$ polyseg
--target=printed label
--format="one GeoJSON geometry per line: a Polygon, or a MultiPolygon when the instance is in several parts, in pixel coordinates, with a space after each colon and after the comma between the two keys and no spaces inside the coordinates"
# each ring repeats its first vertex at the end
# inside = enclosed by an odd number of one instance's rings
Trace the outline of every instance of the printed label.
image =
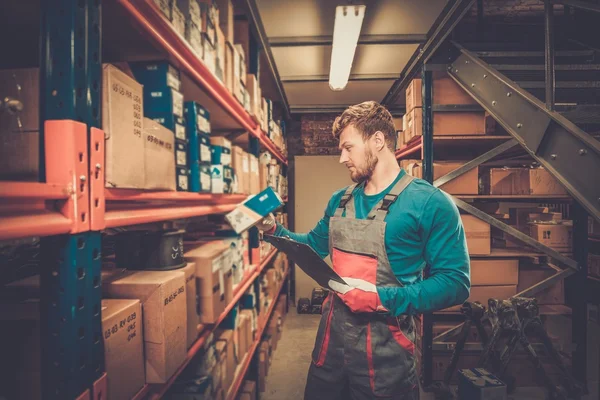
{"type": "Polygon", "coordinates": [[[177,150],[176,155],[177,164],[180,165],[187,165],[187,161],[186,152],[184,151],[177,150]]]}
{"type": "Polygon", "coordinates": [[[230,165],[231,163],[231,154],[229,153],[222,152],[221,155],[221,163],[224,165],[230,165]]]}
{"type": "Polygon", "coordinates": [[[170,70],[168,74],[167,75],[167,85],[172,88],[176,90],[180,90],[180,81],[178,77],[177,76],[176,72],[170,70]]]}
{"type": "Polygon", "coordinates": [[[175,126],[175,134],[177,139],[184,140],[186,139],[186,134],[185,127],[182,125],[176,123],[175,126]]]}
{"type": "Polygon", "coordinates": [[[243,157],[242,166],[243,172],[245,173],[249,173],[250,169],[249,166],[249,162],[250,164],[248,157],[243,157]]]}
{"type": "Polygon", "coordinates": [[[188,188],[188,176],[186,175],[178,175],[178,183],[180,188],[184,190],[187,190],[188,188]]]}
{"type": "Polygon", "coordinates": [[[225,289],[224,282],[224,274],[222,269],[220,269],[219,272],[219,277],[220,295],[223,296],[224,294],[224,287],[225,289]]]}
{"type": "Polygon", "coordinates": [[[209,146],[202,144],[201,143],[200,161],[205,162],[207,162],[211,160],[211,150],[209,146]]]}
{"type": "Polygon", "coordinates": [[[197,120],[197,125],[198,129],[202,132],[209,133],[211,129],[209,120],[199,114],[198,113],[197,120]]]}
{"type": "Polygon", "coordinates": [[[165,140],[160,139],[155,136],[151,134],[147,136],[147,141],[165,149],[170,150],[173,148],[172,144],[164,141],[165,140]]]}
{"type": "Polygon", "coordinates": [[[121,330],[126,329],[128,333],[128,342],[136,336],[137,322],[136,320],[138,315],[134,312],[116,323],[111,327],[104,331],[104,339],[107,340],[112,336],[116,334],[121,330]]]}
{"type": "Polygon", "coordinates": [[[250,161],[251,173],[258,173],[258,160],[254,158],[253,157],[250,161]]]}
{"type": "Polygon", "coordinates": [[[169,294],[169,296],[164,299],[164,306],[166,306],[174,300],[180,295],[184,293],[185,291],[185,286],[182,286],[175,291],[169,294]]]}
{"type": "Polygon", "coordinates": [[[115,94],[125,97],[133,101],[133,127],[132,131],[135,136],[142,137],[142,124],[143,114],[142,107],[141,103],[142,103],[141,97],[135,94],[129,89],[125,87],[118,82],[113,82],[112,89],[115,94]]]}
{"type": "Polygon", "coordinates": [[[173,90],[172,92],[173,102],[173,114],[179,116],[179,117],[183,117],[183,95],[177,91],[173,90]]]}

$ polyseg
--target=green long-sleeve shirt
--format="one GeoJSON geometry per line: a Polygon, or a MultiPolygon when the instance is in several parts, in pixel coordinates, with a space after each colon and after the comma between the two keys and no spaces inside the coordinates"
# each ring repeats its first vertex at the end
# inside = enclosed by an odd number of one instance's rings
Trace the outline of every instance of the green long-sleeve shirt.
{"type": "MultiPolygon", "coordinates": [[[[392,270],[404,287],[377,287],[378,292],[383,305],[394,315],[424,313],[446,308],[463,302],[468,298],[470,289],[470,263],[464,231],[458,210],[453,202],[445,193],[423,180],[415,178],[391,206],[386,217],[385,246],[392,270]],[[429,278],[422,280],[422,272],[426,265],[430,265],[429,278]]],[[[280,236],[286,235],[295,240],[308,244],[324,259],[329,253],[329,221],[334,213],[346,188],[334,193],[328,204],[323,217],[311,232],[304,234],[294,233],[278,225],[274,235],[280,236]]],[[[353,193],[357,219],[364,219],[375,205],[385,196],[405,173],[402,169],[395,181],[383,191],[375,195],[365,195],[363,185],[358,185],[353,193]]]]}

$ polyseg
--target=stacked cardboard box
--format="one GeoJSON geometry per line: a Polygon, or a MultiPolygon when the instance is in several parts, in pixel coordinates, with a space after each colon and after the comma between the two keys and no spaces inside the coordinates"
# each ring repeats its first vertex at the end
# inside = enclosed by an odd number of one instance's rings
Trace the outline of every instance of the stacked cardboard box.
{"type": "MultiPolygon", "coordinates": [[[[450,181],[439,187],[442,190],[450,194],[461,195],[477,195],[479,192],[479,168],[475,167],[458,177],[450,181]]],[[[435,162],[433,165],[434,181],[464,165],[464,162],[455,162],[447,161],[445,162],[435,162]]],[[[423,169],[421,162],[408,163],[407,167],[410,171],[410,174],[418,178],[422,178],[423,169]]]]}
{"type": "Polygon", "coordinates": [[[194,102],[184,102],[185,110],[186,124],[189,141],[188,161],[190,172],[189,190],[195,192],[210,193],[212,189],[211,179],[211,165],[212,159],[210,139],[211,128],[210,123],[210,114],[204,107],[194,102]]]}
{"type": "Polygon", "coordinates": [[[567,193],[563,187],[548,171],[542,168],[491,168],[489,176],[489,194],[494,195],[566,195],[567,193]]]}

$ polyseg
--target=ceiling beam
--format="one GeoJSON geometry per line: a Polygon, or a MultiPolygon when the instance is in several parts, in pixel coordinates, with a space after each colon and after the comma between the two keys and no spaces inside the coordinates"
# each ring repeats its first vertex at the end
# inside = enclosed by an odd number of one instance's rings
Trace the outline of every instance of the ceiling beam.
{"type": "MultiPolygon", "coordinates": [[[[281,77],[281,81],[285,83],[301,83],[325,82],[329,81],[329,75],[302,75],[300,76],[287,76],[281,77]]],[[[397,77],[397,73],[389,73],[387,74],[351,74],[349,77],[349,81],[372,81],[391,80],[395,80],[397,77]]]]}
{"type": "Polygon", "coordinates": [[[291,114],[288,100],[272,53],[270,44],[264,28],[256,2],[256,0],[245,0],[247,8],[247,13],[252,23],[250,24],[253,28],[259,43],[264,52],[268,67],[275,82],[275,85],[283,106],[283,111],[284,119],[288,121],[291,117],[291,114]]]}
{"type": "MultiPolygon", "coordinates": [[[[342,104],[333,104],[331,105],[292,105],[291,110],[292,114],[300,114],[331,113],[341,113],[348,108],[351,104],[346,105],[342,104]]],[[[393,105],[393,107],[388,107],[388,109],[392,115],[402,116],[405,112],[405,105],[393,105]]]]}
{"type": "Polygon", "coordinates": [[[600,12],[600,5],[591,3],[585,1],[573,0],[550,0],[550,3],[555,4],[560,4],[565,6],[569,6],[580,9],[588,11],[596,12],[600,12]]]}
{"type": "MultiPolygon", "coordinates": [[[[424,42],[427,40],[427,36],[423,34],[397,34],[395,35],[360,35],[358,42],[359,45],[382,45],[413,44],[419,44],[424,42]]],[[[333,36],[327,35],[329,36],[305,36],[283,37],[269,37],[270,47],[288,47],[311,46],[331,46],[333,42],[333,36]]]]}
{"type": "Polygon", "coordinates": [[[408,85],[420,70],[423,64],[425,64],[472,6],[475,0],[455,0],[448,2],[432,26],[427,34],[427,40],[415,50],[412,57],[403,69],[399,77],[382,100],[382,104],[387,105],[393,104],[398,96],[408,85]]]}

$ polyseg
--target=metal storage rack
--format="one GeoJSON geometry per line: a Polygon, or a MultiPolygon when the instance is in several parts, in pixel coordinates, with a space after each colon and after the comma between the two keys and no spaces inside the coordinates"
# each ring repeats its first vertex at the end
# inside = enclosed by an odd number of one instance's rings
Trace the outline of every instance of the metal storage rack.
{"type": "MultiPolygon", "coordinates": [[[[152,0],[112,0],[105,2],[90,0],[61,0],[57,2],[33,1],[28,5],[41,15],[40,100],[40,182],[1,182],[0,187],[0,240],[9,245],[34,237],[40,237],[41,257],[41,283],[40,314],[42,345],[41,364],[43,399],[105,399],[107,376],[105,372],[100,308],[101,294],[101,243],[103,229],[174,220],[228,212],[245,199],[246,195],[221,195],[184,192],[153,192],[104,188],[104,133],[101,129],[101,88],[103,48],[102,14],[126,16],[126,21],[167,58],[189,76],[188,82],[196,100],[207,103],[222,122],[223,129],[249,131],[251,149],[257,156],[261,145],[286,167],[287,159],[233,96],[195,55],[185,41],[173,29],[152,0]]],[[[247,274],[237,288],[235,297],[221,317],[221,321],[274,257],[274,250],[247,274]]],[[[145,386],[136,398],[164,394],[168,388],[167,384],[160,387],[145,386]]],[[[256,348],[255,344],[229,398],[234,398],[256,348]]],[[[189,351],[186,363],[201,348],[208,335],[206,331],[189,351]]],[[[273,312],[276,298],[268,311],[273,312]]]]}
{"type": "MultiPolygon", "coordinates": [[[[549,259],[548,263],[557,265],[555,274],[517,295],[532,296],[555,283],[572,275],[566,295],[569,308],[539,309],[543,313],[572,313],[573,341],[576,346],[572,358],[572,368],[575,378],[586,383],[587,302],[597,302],[600,280],[587,279],[587,259],[588,243],[587,226],[588,212],[593,218],[600,219],[598,187],[594,182],[599,167],[600,143],[555,111],[555,104],[554,55],[552,3],[559,3],[579,7],[579,2],[547,1],[545,20],[546,37],[545,56],[545,82],[539,87],[545,89],[546,105],[457,43],[449,42],[438,48],[456,25],[456,18],[460,19],[460,11],[450,13],[435,32],[430,33],[428,42],[423,46],[421,56],[411,62],[385,98],[384,103],[391,104],[402,89],[407,87],[411,80],[419,75],[422,80],[423,118],[423,135],[397,151],[398,160],[420,154],[423,164],[423,178],[438,187],[512,148],[520,146],[560,181],[571,195],[567,196],[466,196],[455,195],[451,197],[460,209],[513,236],[539,252],[517,254],[509,251],[505,256],[543,255],[549,259]],[[530,201],[542,204],[571,202],[571,218],[573,222],[573,253],[569,255],[558,253],[476,208],[466,200],[530,201]],[[506,137],[490,136],[478,138],[454,137],[435,137],[433,130],[433,113],[446,110],[452,106],[437,107],[432,104],[432,73],[435,69],[444,71],[478,102],[477,108],[489,112],[511,136],[506,137]],[[478,147],[479,156],[452,172],[434,181],[433,172],[434,148],[446,146],[453,142],[458,146],[464,145],[469,140],[469,145],[478,147]],[[577,292],[577,288],[586,288],[585,293],[577,292]],[[590,171],[589,175],[583,176],[581,171],[590,171]],[[527,123],[529,129],[520,129],[527,123]]],[[[432,385],[433,342],[445,339],[453,332],[457,333],[458,327],[434,337],[432,333],[434,315],[427,314],[422,318],[422,382],[425,387],[432,385]]],[[[458,1],[456,7],[471,7],[473,1],[458,1]]],[[[457,111],[465,106],[455,106],[457,111]]],[[[593,11],[600,11],[595,5],[593,11]]]]}

